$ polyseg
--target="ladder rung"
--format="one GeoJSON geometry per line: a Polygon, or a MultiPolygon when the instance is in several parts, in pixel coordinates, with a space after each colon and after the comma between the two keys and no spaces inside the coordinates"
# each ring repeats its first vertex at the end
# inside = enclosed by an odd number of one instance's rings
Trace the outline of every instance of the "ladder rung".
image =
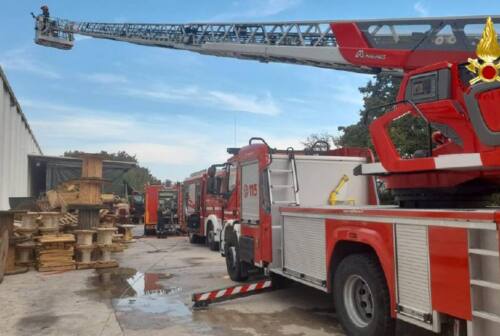
{"type": "Polygon", "coordinates": [[[271,188],[276,189],[282,189],[293,188],[296,186],[292,185],[271,185],[271,188]]]}
{"type": "Polygon", "coordinates": [[[490,288],[491,289],[500,290],[500,284],[488,281],[473,279],[470,281],[471,285],[472,285],[480,287],[490,288]]]}
{"type": "Polygon", "coordinates": [[[495,257],[499,257],[499,253],[500,252],[491,250],[483,249],[469,249],[469,254],[479,255],[486,256],[495,257]]]}
{"type": "Polygon", "coordinates": [[[272,169],[271,168],[270,173],[292,173],[292,170],[282,169],[272,169]]]}
{"type": "Polygon", "coordinates": [[[492,313],[481,311],[473,311],[472,314],[474,317],[478,317],[483,319],[498,323],[500,323],[500,316],[497,315],[492,313]]]}

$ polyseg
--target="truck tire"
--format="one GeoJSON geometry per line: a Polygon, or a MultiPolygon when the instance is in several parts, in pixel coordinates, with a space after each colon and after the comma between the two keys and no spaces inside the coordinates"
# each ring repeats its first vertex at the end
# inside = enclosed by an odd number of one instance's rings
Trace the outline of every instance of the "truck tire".
{"type": "Polygon", "coordinates": [[[213,251],[217,251],[218,249],[218,244],[215,240],[215,232],[214,232],[212,224],[210,222],[207,229],[206,244],[212,252],[213,251]]]}
{"type": "Polygon", "coordinates": [[[347,335],[355,336],[391,336],[395,335],[395,320],[391,317],[390,304],[390,297],[385,277],[376,257],[370,254],[355,254],[349,256],[342,260],[333,277],[333,288],[334,302],[337,316],[347,335]]]}
{"type": "Polygon", "coordinates": [[[192,244],[197,244],[199,240],[197,236],[193,233],[188,233],[189,241],[192,244]]]}
{"type": "Polygon", "coordinates": [[[239,245],[235,237],[226,243],[225,250],[226,248],[225,255],[226,264],[228,275],[230,276],[231,280],[239,282],[244,281],[248,279],[248,264],[240,260],[240,256],[239,245]]]}

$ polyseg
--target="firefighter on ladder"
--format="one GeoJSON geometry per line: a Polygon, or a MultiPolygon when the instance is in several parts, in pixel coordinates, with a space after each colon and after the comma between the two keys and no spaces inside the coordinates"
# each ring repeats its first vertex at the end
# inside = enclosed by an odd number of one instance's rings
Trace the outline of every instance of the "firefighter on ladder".
{"type": "Polygon", "coordinates": [[[43,23],[42,30],[42,31],[46,31],[48,29],[49,25],[49,19],[50,17],[49,8],[47,5],[43,5],[42,7],[41,5],[43,23]]]}

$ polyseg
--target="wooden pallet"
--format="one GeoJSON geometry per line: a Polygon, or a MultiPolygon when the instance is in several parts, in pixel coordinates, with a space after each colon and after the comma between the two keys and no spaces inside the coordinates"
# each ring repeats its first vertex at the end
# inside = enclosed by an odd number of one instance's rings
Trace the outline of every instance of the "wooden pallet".
{"type": "Polygon", "coordinates": [[[73,261],[75,238],[73,234],[60,234],[58,235],[52,235],[37,237],[36,258],[38,271],[42,272],[74,270],[76,267],[74,259],[73,261]]]}
{"type": "Polygon", "coordinates": [[[95,262],[83,263],[85,262],[77,262],[76,264],[76,268],[79,270],[90,269],[94,269],[95,267],[95,262]]]}

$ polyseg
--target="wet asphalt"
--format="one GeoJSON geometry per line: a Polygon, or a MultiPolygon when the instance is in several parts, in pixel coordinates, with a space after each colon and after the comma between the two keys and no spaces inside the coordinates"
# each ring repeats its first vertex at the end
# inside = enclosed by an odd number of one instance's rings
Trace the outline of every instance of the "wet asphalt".
{"type": "MultiPolygon", "coordinates": [[[[120,264],[119,268],[103,270],[89,270],[50,274],[44,274],[33,271],[22,275],[10,276],[0,286],[0,300],[4,306],[0,311],[0,321],[4,321],[0,329],[0,335],[222,335],[302,336],[317,335],[345,335],[336,319],[331,297],[319,291],[300,285],[294,285],[288,288],[211,305],[207,310],[192,310],[191,297],[193,293],[230,286],[234,283],[227,276],[224,259],[216,252],[209,251],[205,246],[189,244],[186,237],[170,237],[166,239],[158,239],[154,237],[142,237],[142,226],[135,229],[136,238],[123,253],[113,254],[120,264]]],[[[398,335],[411,336],[432,335],[401,324],[398,328],[398,335]]]]}

